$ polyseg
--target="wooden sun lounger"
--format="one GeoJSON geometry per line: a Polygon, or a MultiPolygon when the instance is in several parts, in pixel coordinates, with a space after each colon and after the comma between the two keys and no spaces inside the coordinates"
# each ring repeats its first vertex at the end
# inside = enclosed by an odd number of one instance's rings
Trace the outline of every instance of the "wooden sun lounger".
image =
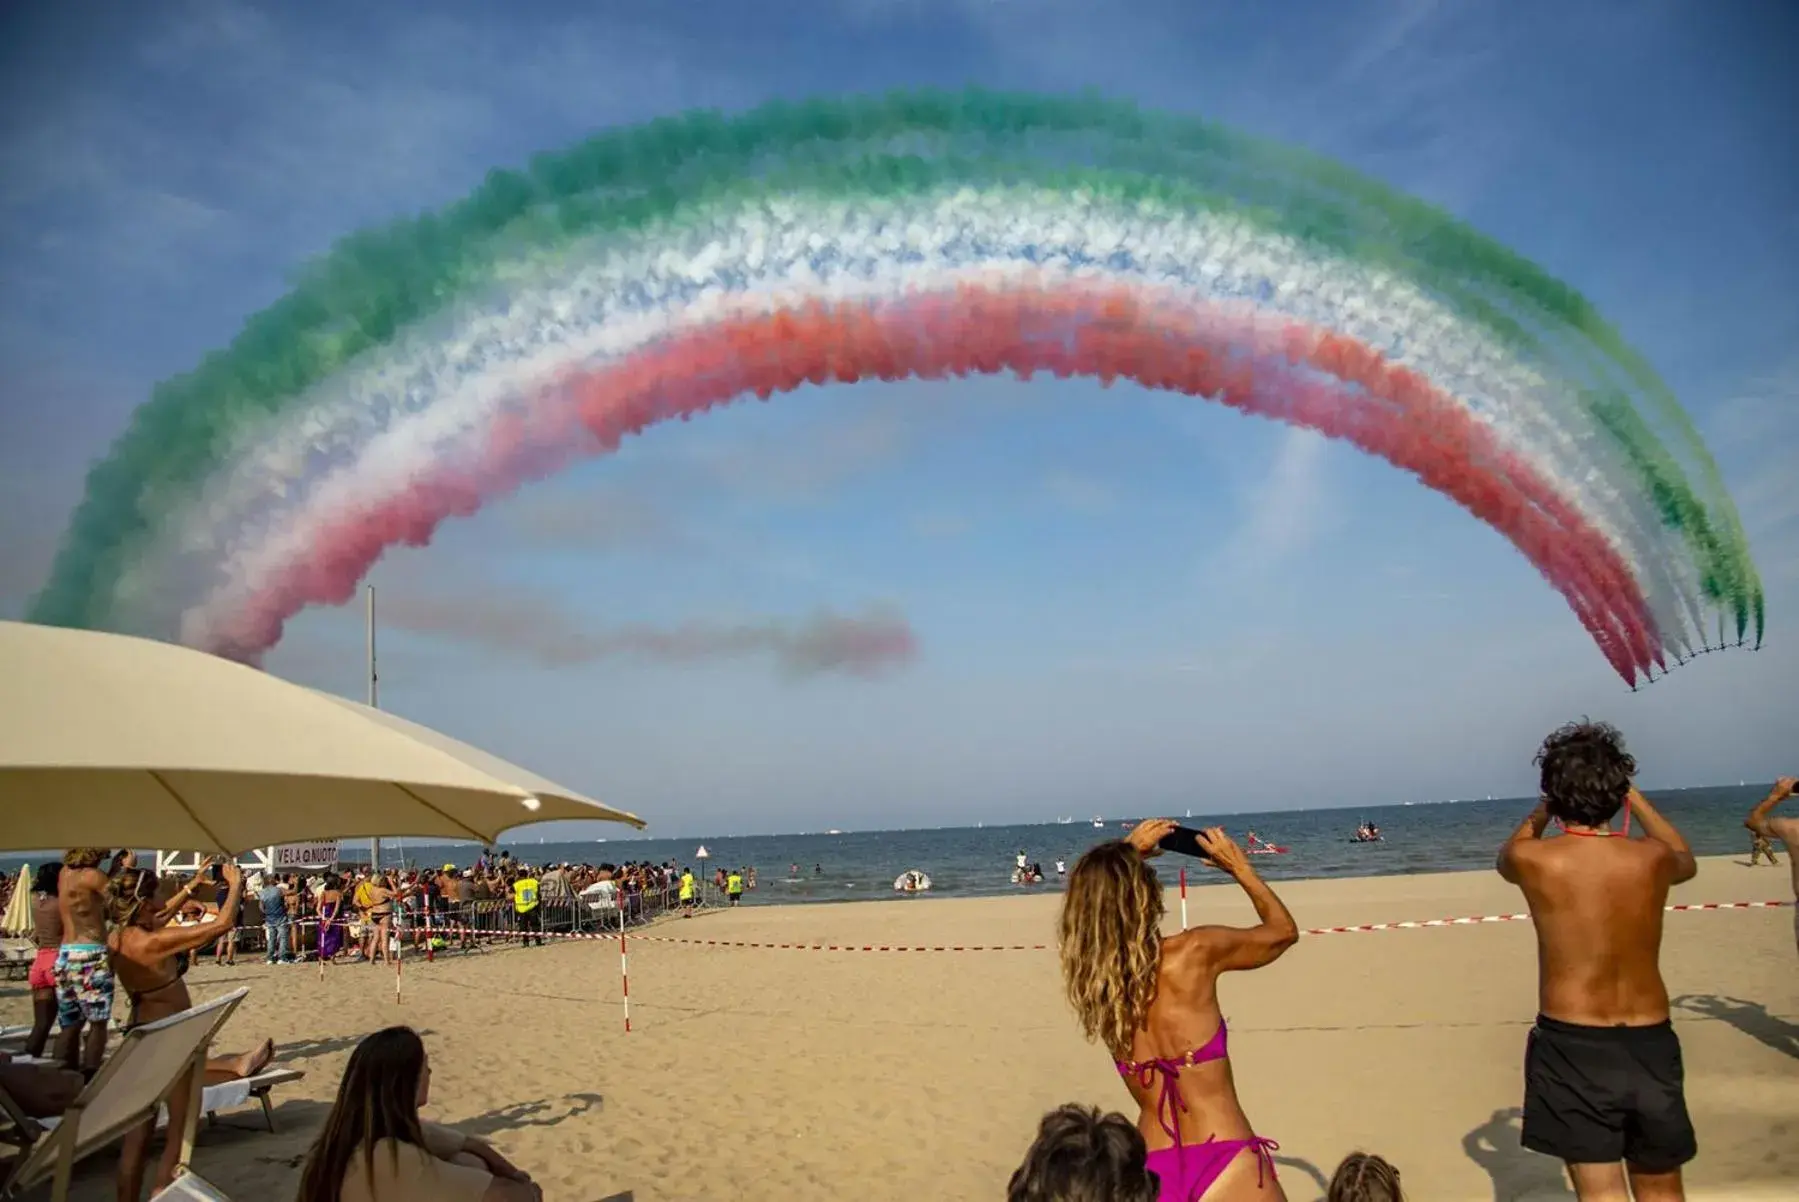
{"type": "MultiPolygon", "coordinates": [[[[271,1066],[255,1076],[242,1081],[224,1082],[202,1088],[201,1110],[210,1124],[220,1124],[218,1116],[221,1111],[229,1111],[252,1100],[259,1102],[267,1130],[272,1133],[276,1130],[272,1113],[271,1093],[277,1087],[303,1079],[306,1075],[303,1070],[271,1066]],[[229,1098],[246,1084],[249,1090],[242,1101],[232,1102],[229,1098]]],[[[52,1117],[35,1121],[45,1130],[53,1130],[59,1120],[52,1117]]],[[[21,1057],[13,1062],[28,1064],[34,1063],[49,1064],[54,1062],[40,1058],[35,1060],[21,1057]]],[[[159,1128],[167,1124],[166,1105],[158,1117],[159,1128]]]]}
{"type": "Polygon", "coordinates": [[[0,966],[3,966],[8,980],[19,980],[27,977],[37,952],[35,944],[28,941],[7,939],[0,946],[0,966]]]}
{"type": "MultiPolygon", "coordinates": [[[[305,1071],[271,1066],[247,1081],[250,1087],[248,1097],[259,1102],[267,1130],[273,1134],[276,1130],[272,1111],[271,1094],[276,1087],[304,1079],[305,1071]]],[[[209,1123],[218,1123],[217,1110],[208,1104],[238,1083],[225,1083],[204,1089],[202,1095],[202,1107],[209,1123]]]]}
{"type": "MultiPolygon", "coordinates": [[[[50,1181],[52,1202],[67,1201],[75,1162],[116,1141],[157,1110],[183,1072],[203,1064],[212,1038],[247,994],[244,987],[211,1002],[130,1031],[63,1115],[57,1120],[32,1118],[0,1091],[0,1116],[10,1121],[9,1139],[22,1149],[0,1180],[0,1198],[11,1198],[50,1181]]],[[[168,1137],[181,1139],[181,1164],[191,1163],[195,1133],[203,1106],[197,1073],[193,1101],[184,1130],[168,1137]]]]}
{"type": "Polygon", "coordinates": [[[206,1180],[188,1170],[179,1174],[166,1189],[153,1195],[150,1202],[232,1202],[223,1192],[206,1180]]]}

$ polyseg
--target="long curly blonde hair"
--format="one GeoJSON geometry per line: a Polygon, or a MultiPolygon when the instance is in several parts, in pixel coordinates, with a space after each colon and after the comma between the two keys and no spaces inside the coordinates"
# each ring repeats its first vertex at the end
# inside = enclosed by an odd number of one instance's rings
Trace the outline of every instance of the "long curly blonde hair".
{"type": "Polygon", "coordinates": [[[1068,879],[1058,934],[1058,947],[1066,993],[1088,1039],[1104,1044],[1116,1059],[1127,1059],[1135,1032],[1142,1026],[1155,993],[1161,955],[1160,925],[1164,914],[1163,890],[1157,876],[1135,848],[1122,840],[1096,846],[1080,857],[1068,879]]]}

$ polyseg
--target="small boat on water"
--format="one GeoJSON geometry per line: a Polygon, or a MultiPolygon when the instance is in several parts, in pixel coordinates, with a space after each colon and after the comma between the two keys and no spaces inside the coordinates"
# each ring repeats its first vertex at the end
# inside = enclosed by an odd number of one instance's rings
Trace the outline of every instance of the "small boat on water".
{"type": "Polygon", "coordinates": [[[1106,824],[1103,818],[1097,815],[1092,818],[1092,826],[1096,829],[1104,829],[1106,824]]]}
{"type": "Polygon", "coordinates": [[[931,878],[921,870],[907,870],[894,880],[894,891],[908,894],[929,891],[932,886],[931,878]]]}

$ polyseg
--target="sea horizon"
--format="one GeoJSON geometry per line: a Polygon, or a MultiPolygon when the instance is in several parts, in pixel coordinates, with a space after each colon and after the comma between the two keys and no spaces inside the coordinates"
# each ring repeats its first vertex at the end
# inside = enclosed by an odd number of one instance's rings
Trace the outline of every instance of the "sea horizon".
{"type": "MultiPolygon", "coordinates": [[[[751,835],[608,836],[579,839],[504,838],[497,847],[531,863],[670,862],[708,874],[718,867],[756,869],[758,886],[745,899],[750,905],[869,900],[894,896],[894,881],[905,871],[923,871],[933,881],[928,896],[991,896],[1058,887],[1057,861],[1067,867],[1093,844],[1122,836],[1141,816],[1101,816],[1101,827],[1089,815],[1041,822],[943,827],[898,827],[751,835]],[[1045,871],[1042,884],[1020,887],[1010,878],[1019,851],[1045,871]]],[[[1252,863],[1269,880],[1399,875],[1490,868],[1499,846],[1527,812],[1530,797],[1497,797],[1264,811],[1156,814],[1200,826],[1221,826],[1241,843],[1251,830],[1284,852],[1256,856],[1252,863]],[[1359,844],[1350,841],[1359,820],[1375,821],[1386,837],[1381,843],[1359,844]]],[[[1748,851],[1747,835],[1740,824],[1750,808],[1767,793],[1767,783],[1655,791],[1650,796],[1702,856],[1748,851]]],[[[470,866],[484,849],[470,841],[382,837],[384,866],[470,866]]],[[[1170,855],[1155,861],[1162,878],[1172,885],[1184,866],[1198,880],[1214,879],[1198,862],[1170,855]]],[[[367,863],[370,839],[339,839],[339,867],[367,863]]],[[[13,873],[36,856],[17,854],[0,857],[0,870],[13,873]]]]}

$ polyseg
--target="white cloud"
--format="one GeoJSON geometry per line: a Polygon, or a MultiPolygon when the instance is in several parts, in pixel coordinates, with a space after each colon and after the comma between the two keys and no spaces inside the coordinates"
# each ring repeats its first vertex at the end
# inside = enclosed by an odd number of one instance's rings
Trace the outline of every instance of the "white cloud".
{"type": "Polygon", "coordinates": [[[1329,524],[1332,504],[1326,464],[1327,442],[1321,434],[1295,427],[1285,428],[1266,471],[1244,489],[1239,504],[1241,513],[1234,533],[1208,563],[1204,574],[1209,588],[1232,581],[1243,587],[1255,587],[1273,578],[1303,555],[1329,524]]]}
{"type": "Polygon", "coordinates": [[[1049,496],[1064,509],[1082,515],[1095,516],[1115,511],[1118,506],[1117,496],[1110,486],[1087,475],[1067,470],[1058,470],[1050,473],[1045,479],[1044,486],[1049,496]]]}
{"type": "Polygon", "coordinates": [[[15,274],[27,263],[46,286],[71,267],[130,269],[135,277],[191,278],[197,268],[229,264],[241,279],[247,266],[277,276],[298,258],[321,253],[344,231],[452,200],[479,182],[487,169],[616,123],[642,119],[697,103],[732,104],[752,95],[730,72],[685,69],[678,43],[616,19],[582,18],[525,25],[497,19],[477,24],[425,9],[368,23],[358,41],[326,22],[290,28],[298,10],[223,0],[194,0],[146,21],[126,69],[86,67],[93,78],[36,81],[45,101],[29,123],[15,118],[0,128],[0,245],[15,274]],[[552,140],[548,145],[520,144],[522,126],[552,140]],[[154,89],[167,103],[143,104],[145,89],[154,89]]]}
{"type": "Polygon", "coordinates": [[[973,520],[965,514],[942,510],[931,510],[914,515],[909,522],[911,530],[917,537],[927,539],[947,539],[959,537],[975,529],[973,520]]]}
{"type": "Polygon", "coordinates": [[[1756,561],[1770,593],[1799,587],[1799,358],[1750,379],[1734,395],[1709,410],[1704,423],[1708,442],[1728,482],[1756,561]]]}

